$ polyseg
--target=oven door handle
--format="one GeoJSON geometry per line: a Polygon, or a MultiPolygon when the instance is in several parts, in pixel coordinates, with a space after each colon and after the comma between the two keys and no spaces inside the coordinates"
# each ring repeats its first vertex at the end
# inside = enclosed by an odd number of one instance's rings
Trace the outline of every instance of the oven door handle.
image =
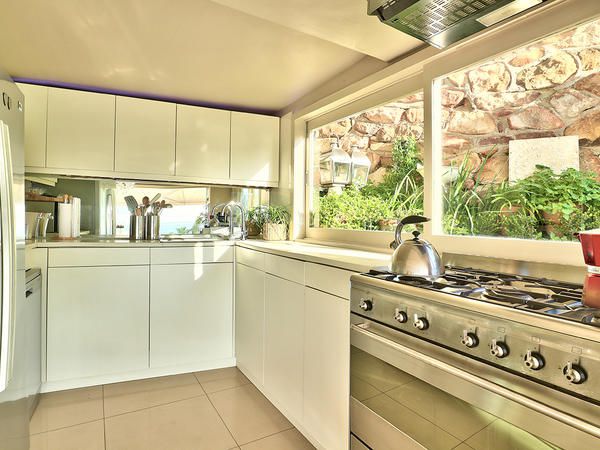
{"type": "Polygon", "coordinates": [[[441,370],[451,375],[461,379],[530,409],[568,425],[598,438],[600,438],[600,428],[589,423],[535,401],[529,398],[472,374],[398,343],[390,340],[361,326],[353,323],[350,328],[355,332],[388,346],[414,359],[441,370]]]}

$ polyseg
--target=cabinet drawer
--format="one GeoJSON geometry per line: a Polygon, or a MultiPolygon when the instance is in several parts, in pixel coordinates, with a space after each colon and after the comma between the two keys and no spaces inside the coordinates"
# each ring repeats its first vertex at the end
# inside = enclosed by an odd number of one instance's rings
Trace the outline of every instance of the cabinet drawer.
{"type": "Polygon", "coordinates": [[[116,266],[145,265],[149,265],[149,249],[119,248],[59,248],[55,249],[49,249],[49,267],[74,267],[97,266],[116,266]]]}
{"type": "Polygon", "coordinates": [[[249,266],[261,271],[265,271],[265,254],[261,252],[241,247],[236,247],[236,262],[249,266]]]}
{"type": "Polygon", "coordinates": [[[227,246],[198,246],[194,247],[189,247],[151,248],[150,255],[151,264],[191,264],[202,263],[225,262],[233,262],[233,247],[227,246]]]}
{"type": "Polygon", "coordinates": [[[318,290],[335,295],[345,299],[350,299],[350,277],[354,272],[313,263],[306,263],[305,274],[306,286],[312,287],[318,290]]]}
{"type": "Polygon", "coordinates": [[[305,262],[293,259],[270,254],[265,254],[265,270],[266,272],[287,280],[300,284],[304,284],[305,280],[305,262]]]}

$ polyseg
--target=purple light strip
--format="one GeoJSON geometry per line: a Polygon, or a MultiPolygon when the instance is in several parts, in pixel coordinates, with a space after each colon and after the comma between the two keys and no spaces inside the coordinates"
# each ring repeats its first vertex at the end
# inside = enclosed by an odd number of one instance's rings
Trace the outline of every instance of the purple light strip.
{"type": "Polygon", "coordinates": [[[44,80],[22,77],[12,77],[15,82],[31,84],[52,87],[69,89],[108,94],[166,102],[217,109],[221,109],[240,112],[278,116],[277,111],[242,107],[233,105],[205,102],[201,102],[175,97],[162,96],[145,93],[115,89],[103,88],[74,83],[70,83],[51,80],[44,80]]]}

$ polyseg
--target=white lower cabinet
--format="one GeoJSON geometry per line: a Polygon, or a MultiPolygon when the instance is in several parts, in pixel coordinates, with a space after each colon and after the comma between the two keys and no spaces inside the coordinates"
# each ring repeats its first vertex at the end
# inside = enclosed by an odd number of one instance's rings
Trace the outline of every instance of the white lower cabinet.
{"type": "Polygon", "coordinates": [[[349,423],[349,301],[308,287],[305,290],[304,340],[304,396],[303,425],[319,443],[327,450],[348,449],[349,423]]]}
{"type": "Polygon", "coordinates": [[[267,274],[265,278],[265,329],[264,382],[265,389],[290,416],[299,420],[302,416],[303,392],[303,378],[304,286],[300,284],[267,274]]]}
{"type": "Polygon", "coordinates": [[[149,266],[126,266],[120,267],[80,267],[50,268],[48,272],[47,355],[47,381],[53,382],[129,372],[148,368],[148,326],[149,266]]]}
{"type": "Polygon", "coordinates": [[[257,385],[262,386],[264,373],[263,359],[264,355],[264,322],[265,286],[265,273],[260,270],[238,263],[236,267],[235,324],[236,329],[235,338],[236,364],[243,369],[246,374],[250,376],[257,385]]]}
{"type": "Polygon", "coordinates": [[[207,361],[225,360],[233,357],[233,268],[231,263],[217,263],[213,264],[191,264],[151,265],[150,316],[150,368],[190,366],[207,361]]]}

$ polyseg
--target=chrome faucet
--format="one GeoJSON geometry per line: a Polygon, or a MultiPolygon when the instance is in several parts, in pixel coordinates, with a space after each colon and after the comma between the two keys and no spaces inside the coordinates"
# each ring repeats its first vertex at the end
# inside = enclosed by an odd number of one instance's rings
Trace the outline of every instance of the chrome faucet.
{"type": "Polygon", "coordinates": [[[248,235],[246,224],[246,211],[242,204],[238,202],[231,201],[224,206],[222,210],[222,214],[226,214],[226,211],[229,211],[229,239],[231,240],[235,239],[234,236],[234,232],[233,207],[238,208],[240,212],[241,226],[240,224],[241,232],[240,240],[246,240],[248,235]]]}

